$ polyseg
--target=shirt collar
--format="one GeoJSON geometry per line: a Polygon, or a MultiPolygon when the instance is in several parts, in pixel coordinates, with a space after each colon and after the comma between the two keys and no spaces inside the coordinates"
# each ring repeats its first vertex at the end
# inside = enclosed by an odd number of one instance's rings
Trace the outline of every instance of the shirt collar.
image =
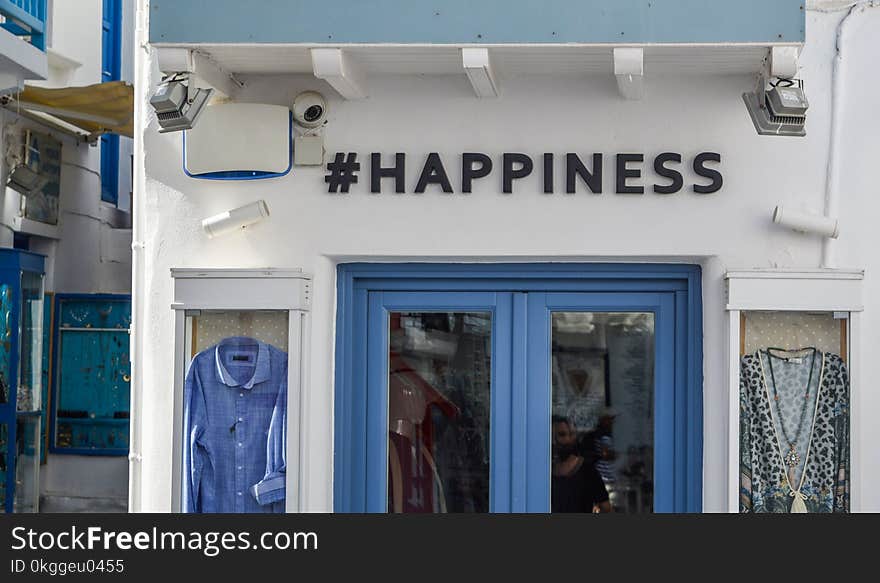
{"type": "Polygon", "coordinates": [[[230,387],[240,387],[246,389],[252,389],[254,385],[270,379],[270,357],[268,347],[264,342],[257,341],[258,349],[253,377],[243,384],[234,378],[224,366],[220,354],[220,346],[226,342],[237,340],[241,338],[229,338],[215,345],[215,359],[217,374],[220,381],[224,384],[230,387]]]}

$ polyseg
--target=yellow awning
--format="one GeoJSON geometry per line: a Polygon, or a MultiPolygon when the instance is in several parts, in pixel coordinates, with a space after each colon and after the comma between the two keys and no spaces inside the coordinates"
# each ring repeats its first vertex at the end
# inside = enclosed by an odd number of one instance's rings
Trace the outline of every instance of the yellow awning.
{"type": "Polygon", "coordinates": [[[67,130],[91,141],[104,133],[113,133],[128,137],[133,137],[133,86],[123,81],[115,81],[80,87],[70,87],[54,89],[26,85],[24,89],[7,108],[37,114],[32,117],[51,123],[54,118],[64,123],[58,125],[59,129],[65,129],[62,125],[67,124],[75,127],[67,130]],[[74,129],[83,130],[77,133],[74,129]]]}

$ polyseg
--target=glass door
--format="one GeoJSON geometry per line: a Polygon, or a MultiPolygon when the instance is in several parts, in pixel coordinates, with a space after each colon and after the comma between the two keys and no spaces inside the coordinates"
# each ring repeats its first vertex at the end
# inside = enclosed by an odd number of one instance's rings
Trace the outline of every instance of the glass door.
{"type": "Polygon", "coordinates": [[[450,283],[419,266],[420,279],[367,280],[346,291],[338,322],[337,360],[335,502],[338,512],[446,513],[459,512],[693,512],[701,508],[701,414],[698,303],[689,299],[691,284],[678,281],[575,281],[558,278],[515,279],[516,267],[505,266],[499,279],[470,278],[471,271],[450,283]]]}
{"type": "Polygon", "coordinates": [[[509,395],[498,387],[510,385],[505,373],[499,376],[499,361],[506,362],[504,343],[509,340],[509,294],[483,293],[442,294],[403,292],[375,292],[369,294],[368,374],[366,404],[368,425],[366,502],[368,511],[403,513],[465,513],[499,511],[507,497],[499,491],[508,481],[498,475],[509,463],[509,444],[501,427],[508,427],[509,395]]]}
{"type": "Polygon", "coordinates": [[[529,293],[529,371],[528,442],[534,446],[529,449],[529,510],[547,512],[605,512],[646,513],[673,510],[675,430],[674,423],[675,384],[674,361],[674,294],[641,293],[599,294],[590,293],[529,293]]]}

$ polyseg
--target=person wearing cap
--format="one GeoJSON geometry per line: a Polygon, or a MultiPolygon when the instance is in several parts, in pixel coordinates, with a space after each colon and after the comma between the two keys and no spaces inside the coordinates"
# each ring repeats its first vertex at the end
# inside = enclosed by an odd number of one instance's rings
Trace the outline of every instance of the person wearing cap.
{"type": "Polygon", "coordinates": [[[614,422],[619,413],[615,408],[606,405],[599,412],[596,426],[584,436],[581,446],[581,450],[586,458],[591,460],[602,479],[613,501],[617,479],[615,465],[615,461],[617,457],[614,447],[612,434],[614,422]]]}

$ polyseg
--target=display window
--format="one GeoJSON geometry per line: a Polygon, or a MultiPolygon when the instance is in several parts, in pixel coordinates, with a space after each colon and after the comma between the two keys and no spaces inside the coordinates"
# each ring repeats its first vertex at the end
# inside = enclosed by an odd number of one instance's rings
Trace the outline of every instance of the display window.
{"type": "Polygon", "coordinates": [[[740,316],[740,424],[740,512],[828,512],[845,513],[850,511],[850,379],[848,357],[848,312],[769,311],[743,311],[740,316]]]}
{"type": "Polygon", "coordinates": [[[8,445],[9,431],[6,423],[0,423],[0,504],[5,507],[7,494],[7,482],[6,475],[8,471],[8,445]]]}
{"type": "Polygon", "coordinates": [[[288,269],[236,270],[172,269],[175,285],[175,359],[172,510],[187,513],[282,513],[299,507],[299,417],[303,367],[303,337],[306,332],[310,279],[299,270],[288,269]]]}
{"type": "Polygon", "coordinates": [[[284,511],[286,482],[286,444],[288,381],[288,312],[281,311],[204,310],[187,316],[188,343],[187,350],[189,361],[184,382],[183,404],[182,511],[187,512],[259,513],[284,511]]]}
{"type": "Polygon", "coordinates": [[[39,478],[41,423],[39,412],[23,415],[19,415],[17,421],[15,448],[16,452],[14,512],[21,513],[33,513],[38,511],[39,485],[39,478]]]}

